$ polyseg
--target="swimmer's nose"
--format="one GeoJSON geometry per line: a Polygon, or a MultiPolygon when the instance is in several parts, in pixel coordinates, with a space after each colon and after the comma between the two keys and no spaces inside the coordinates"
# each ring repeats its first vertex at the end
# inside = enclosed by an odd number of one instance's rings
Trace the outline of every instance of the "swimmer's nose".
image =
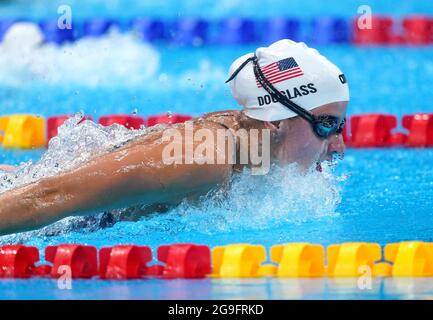
{"type": "Polygon", "coordinates": [[[328,157],[332,158],[332,156],[336,154],[341,159],[345,158],[344,157],[345,149],[345,144],[343,140],[343,138],[341,134],[337,134],[339,135],[333,135],[333,136],[329,138],[328,153],[327,151],[328,157]]]}

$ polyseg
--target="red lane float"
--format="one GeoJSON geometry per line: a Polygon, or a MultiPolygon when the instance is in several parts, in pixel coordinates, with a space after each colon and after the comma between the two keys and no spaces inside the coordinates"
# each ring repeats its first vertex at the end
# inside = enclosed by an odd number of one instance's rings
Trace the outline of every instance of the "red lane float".
{"type": "Polygon", "coordinates": [[[405,39],[407,43],[415,45],[427,45],[433,43],[433,20],[431,17],[418,15],[416,16],[407,17],[403,20],[404,34],[405,39]]]}
{"type": "Polygon", "coordinates": [[[8,245],[0,247],[0,278],[29,278],[32,274],[33,270],[35,267],[35,263],[39,261],[39,253],[38,248],[21,245],[8,245]]]}
{"type": "Polygon", "coordinates": [[[186,121],[192,119],[192,116],[188,115],[177,114],[174,114],[170,115],[159,115],[151,116],[147,118],[147,125],[150,127],[159,124],[170,124],[181,123],[186,121]]]}
{"type": "Polygon", "coordinates": [[[393,23],[393,19],[389,17],[383,16],[373,16],[371,22],[371,29],[368,25],[363,25],[362,17],[353,20],[353,42],[358,45],[374,45],[379,44],[381,45],[390,43],[393,37],[392,32],[393,23]]]}
{"type": "Polygon", "coordinates": [[[40,277],[50,277],[51,275],[52,270],[52,266],[48,265],[37,265],[39,266],[35,266],[33,270],[33,276],[40,277]]]}
{"type": "Polygon", "coordinates": [[[90,246],[74,244],[63,244],[61,245],[45,247],[45,259],[53,264],[51,272],[51,276],[54,278],[61,276],[64,269],[66,267],[70,268],[72,278],[90,278],[98,274],[97,255],[97,250],[94,246],[90,246]]]}
{"type": "Polygon", "coordinates": [[[350,146],[358,148],[365,147],[383,147],[392,146],[392,142],[399,139],[392,139],[391,130],[397,126],[397,119],[394,115],[380,114],[366,114],[362,115],[355,115],[351,117],[350,122],[352,136],[351,134],[350,146]]]}
{"type": "MultiPolygon", "coordinates": [[[[47,118],[47,142],[49,142],[53,137],[57,136],[58,132],[58,128],[68,119],[72,116],[70,115],[58,115],[60,116],[55,116],[47,118]]],[[[79,123],[86,120],[91,120],[93,119],[89,116],[83,116],[82,120],[79,123]]]]}
{"type": "Polygon", "coordinates": [[[176,244],[172,245],[163,245],[158,248],[158,260],[165,263],[162,275],[163,278],[204,278],[206,275],[211,273],[211,253],[209,247],[204,245],[184,244],[176,244]]]}
{"type": "MultiPolygon", "coordinates": [[[[351,144],[351,136],[349,134],[348,125],[346,124],[343,129],[342,133],[342,137],[344,142],[346,146],[350,146],[351,144]]],[[[349,117],[348,120],[346,121],[349,121],[349,117]]]]}
{"type": "Polygon", "coordinates": [[[140,129],[141,127],[146,125],[146,122],[144,118],[138,116],[124,115],[106,115],[108,116],[103,116],[99,118],[99,124],[103,125],[104,126],[109,126],[113,124],[119,124],[124,126],[129,129],[140,129]]]}
{"type": "MultiPolygon", "coordinates": [[[[406,115],[402,120],[403,127],[409,130],[409,137],[405,134],[401,132],[394,133],[390,132],[396,127],[397,120],[395,116],[386,114],[366,114],[354,115],[350,120],[348,116],[348,124],[344,129],[342,134],[344,140],[348,147],[388,147],[395,146],[418,147],[432,147],[432,114],[421,114],[406,115]]],[[[110,125],[114,123],[122,124],[128,128],[137,129],[146,124],[146,119],[137,116],[121,115],[108,115],[100,118],[99,122],[104,125],[110,125]]],[[[173,115],[157,115],[149,117],[147,122],[148,126],[153,126],[157,124],[172,124],[186,121],[193,118],[188,115],[175,114],[173,115]]],[[[57,135],[59,126],[63,124],[71,115],[61,115],[47,118],[47,141],[57,135]]],[[[85,116],[80,122],[86,120],[91,120],[91,117],[85,116]]]]}
{"type": "Polygon", "coordinates": [[[390,137],[390,142],[391,146],[404,146],[406,143],[407,139],[407,135],[401,132],[396,132],[398,133],[392,133],[390,137]]]}
{"type": "Polygon", "coordinates": [[[101,279],[134,279],[143,277],[145,275],[148,268],[146,264],[152,260],[152,253],[150,248],[146,246],[124,245],[116,245],[118,246],[104,248],[100,249],[99,254],[99,274],[101,279]]]}
{"type": "Polygon", "coordinates": [[[152,265],[147,268],[145,275],[148,277],[158,277],[162,276],[164,270],[164,266],[160,265],[152,265]]]}
{"type": "Polygon", "coordinates": [[[414,147],[433,147],[433,113],[426,113],[427,114],[404,115],[402,121],[403,127],[409,130],[409,134],[406,143],[407,146],[414,147]]]}

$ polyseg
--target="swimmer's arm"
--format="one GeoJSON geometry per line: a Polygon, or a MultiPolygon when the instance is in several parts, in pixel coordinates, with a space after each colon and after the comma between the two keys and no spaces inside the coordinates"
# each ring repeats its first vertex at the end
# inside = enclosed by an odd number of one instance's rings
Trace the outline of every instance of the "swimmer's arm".
{"type": "Polygon", "coordinates": [[[219,183],[226,181],[231,174],[232,166],[224,164],[220,165],[200,165],[196,164],[182,165],[165,165],[162,161],[162,149],[166,146],[162,143],[152,143],[148,145],[136,145],[126,149],[120,149],[115,152],[99,157],[84,166],[58,176],[47,178],[31,184],[0,194],[0,234],[19,232],[39,228],[68,216],[88,214],[103,210],[126,207],[137,204],[150,204],[159,203],[164,204],[177,203],[184,197],[198,193],[202,194],[210,190],[219,183]]]}
{"type": "Polygon", "coordinates": [[[8,165],[0,165],[0,170],[5,171],[13,171],[17,168],[16,167],[8,165]]]}

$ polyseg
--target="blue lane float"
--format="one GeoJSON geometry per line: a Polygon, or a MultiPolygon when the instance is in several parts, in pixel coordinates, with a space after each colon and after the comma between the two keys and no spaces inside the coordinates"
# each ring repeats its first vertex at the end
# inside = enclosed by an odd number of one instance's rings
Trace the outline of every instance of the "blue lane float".
{"type": "Polygon", "coordinates": [[[98,37],[103,35],[107,33],[112,27],[117,26],[117,24],[114,20],[106,19],[91,19],[93,20],[88,20],[84,22],[83,31],[83,35],[85,36],[94,37],[98,37]]]}
{"type": "Polygon", "coordinates": [[[264,43],[269,44],[273,43],[281,39],[287,38],[296,41],[301,41],[301,21],[297,19],[293,18],[285,18],[281,17],[267,20],[263,24],[261,39],[264,43]]]}
{"type": "MultiPolygon", "coordinates": [[[[380,41],[372,41],[370,33],[364,32],[369,39],[361,41],[356,36],[359,30],[354,27],[351,19],[344,17],[316,17],[311,20],[299,19],[292,17],[280,17],[262,20],[256,20],[239,17],[233,17],[220,20],[209,20],[200,18],[188,17],[181,18],[174,21],[151,18],[138,18],[134,20],[114,20],[106,18],[89,19],[82,22],[73,22],[73,29],[59,28],[56,20],[46,20],[38,23],[47,42],[62,44],[67,41],[74,41],[84,36],[100,37],[104,35],[114,26],[123,32],[135,32],[141,40],[148,42],[155,42],[172,43],[178,45],[198,45],[207,44],[218,45],[269,44],[283,38],[288,38],[299,41],[321,45],[353,43],[359,45],[367,45],[375,42],[383,45],[410,44],[432,44],[431,29],[429,25],[430,17],[403,19],[403,21],[411,21],[404,26],[411,32],[397,33],[388,28],[389,35],[380,41]]],[[[16,18],[0,19],[0,42],[4,37],[7,31],[13,24],[24,20],[16,18]]],[[[391,25],[396,22],[391,18],[386,18],[384,24],[391,25]]],[[[372,33],[374,37],[378,33],[372,33]]]]}
{"type": "Polygon", "coordinates": [[[311,25],[311,36],[310,41],[316,44],[338,44],[345,43],[349,42],[350,38],[350,30],[348,21],[342,18],[334,17],[322,17],[318,18],[313,18],[311,25]]]}
{"type": "Polygon", "coordinates": [[[57,20],[47,20],[39,23],[40,28],[44,35],[44,38],[46,42],[52,42],[58,44],[63,44],[64,42],[73,41],[75,40],[73,29],[66,29],[68,28],[61,29],[59,28],[57,20]]]}
{"type": "Polygon", "coordinates": [[[209,22],[202,19],[188,18],[183,18],[185,19],[180,19],[174,22],[171,34],[172,41],[177,44],[182,45],[201,45],[207,41],[208,32],[209,26],[209,22]]]}
{"type": "Polygon", "coordinates": [[[219,22],[218,27],[218,34],[214,42],[218,44],[230,45],[237,44],[248,44],[253,43],[258,40],[255,23],[253,20],[240,18],[229,18],[223,20],[219,22]]]}
{"type": "Polygon", "coordinates": [[[156,42],[168,39],[167,38],[167,34],[166,25],[161,20],[155,19],[139,18],[134,20],[131,24],[131,28],[141,40],[148,42],[156,42]]]}

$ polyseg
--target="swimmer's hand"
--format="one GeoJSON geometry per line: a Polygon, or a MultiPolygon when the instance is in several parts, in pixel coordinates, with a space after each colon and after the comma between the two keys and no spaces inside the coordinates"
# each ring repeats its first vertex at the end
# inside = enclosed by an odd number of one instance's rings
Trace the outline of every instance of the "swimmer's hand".
{"type": "MultiPolygon", "coordinates": [[[[39,228],[71,215],[86,215],[104,210],[128,207],[138,204],[150,205],[155,204],[177,204],[184,198],[193,195],[206,193],[221,182],[227,181],[232,172],[232,166],[227,164],[177,164],[165,165],[163,159],[163,150],[170,142],[163,142],[161,132],[154,132],[138,139],[118,150],[95,158],[81,167],[54,177],[45,178],[34,183],[17,188],[0,194],[0,235],[30,230],[39,228]]],[[[215,156],[221,151],[214,146],[215,156]]],[[[183,127],[178,127],[184,136],[183,127]]],[[[194,142],[194,148],[201,143],[194,142]]],[[[212,130],[220,127],[216,124],[212,130]]]]}

